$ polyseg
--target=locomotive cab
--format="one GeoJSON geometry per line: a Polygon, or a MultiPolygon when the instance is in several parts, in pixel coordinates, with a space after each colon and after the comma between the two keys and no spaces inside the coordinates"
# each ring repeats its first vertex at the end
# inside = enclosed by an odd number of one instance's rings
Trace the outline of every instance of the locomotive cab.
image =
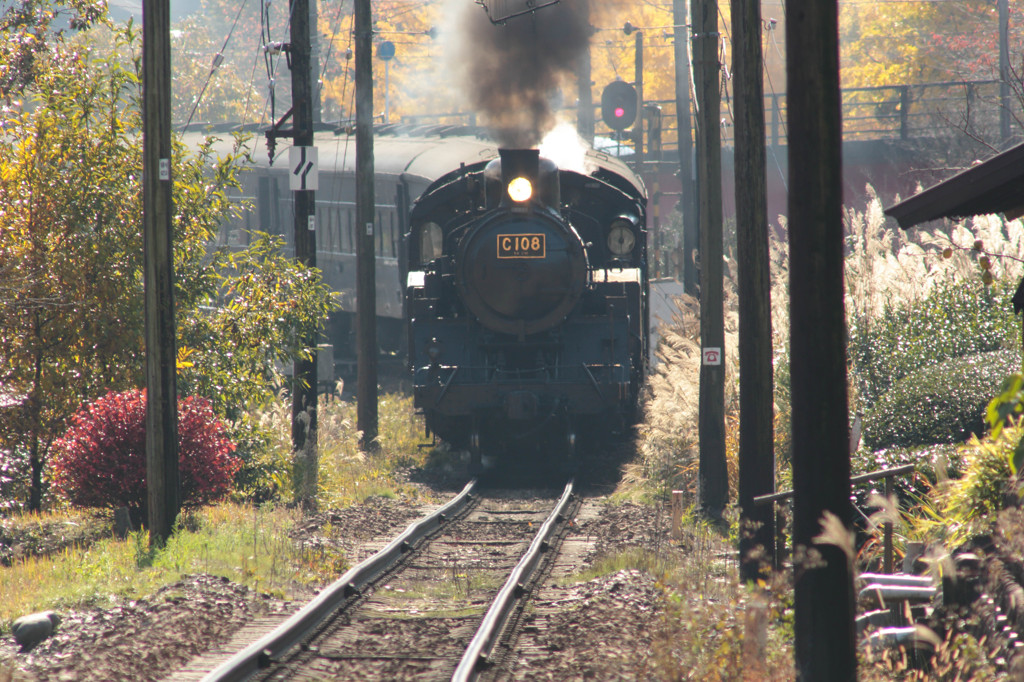
{"type": "Polygon", "coordinates": [[[588,175],[560,169],[534,149],[500,150],[500,157],[456,170],[435,182],[417,201],[412,211],[408,238],[409,276],[406,297],[415,404],[424,414],[428,430],[456,446],[496,451],[508,445],[551,436],[571,451],[578,432],[607,430],[609,424],[625,424],[633,418],[646,365],[646,278],[600,276],[611,268],[639,272],[645,264],[646,235],[641,222],[645,201],[642,184],[600,173],[588,175]]]}

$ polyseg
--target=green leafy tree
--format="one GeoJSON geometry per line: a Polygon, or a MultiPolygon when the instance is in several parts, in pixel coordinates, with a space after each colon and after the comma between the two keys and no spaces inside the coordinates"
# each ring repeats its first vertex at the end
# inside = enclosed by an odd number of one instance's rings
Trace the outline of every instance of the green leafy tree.
{"type": "Polygon", "coordinates": [[[12,275],[0,311],[3,356],[0,360],[0,385],[23,399],[4,424],[3,434],[9,451],[26,454],[31,464],[30,509],[41,507],[43,465],[53,434],[60,429],[69,410],[104,387],[136,384],[142,367],[141,345],[135,341],[141,328],[141,300],[131,294],[141,291],[141,280],[136,262],[141,249],[138,177],[129,170],[141,166],[132,131],[137,127],[129,100],[138,83],[136,73],[114,60],[91,57],[58,36],[49,49],[36,51],[30,72],[20,78],[29,106],[11,106],[3,115],[4,144],[0,145],[0,261],[12,275]]]}
{"type": "MultiPolygon", "coordinates": [[[[991,0],[966,0],[962,2],[909,3],[903,2],[848,3],[841,5],[840,25],[844,87],[893,85],[964,80],[998,79],[999,33],[997,3],[991,0]]],[[[1020,7],[1010,2],[1010,32],[1011,54],[1020,55],[1020,47],[1024,38],[1020,7]]]]}
{"type": "MultiPolygon", "coordinates": [[[[29,509],[40,509],[44,502],[46,462],[54,439],[64,431],[67,419],[82,404],[111,390],[134,389],[143,383],[144,360],[141,201],[140,69],[137,31],[131,26],[107,26],[101,51],[88,35],[68,36],[48,31],[38,35],[48,43],[34,51],[29,70],[11,79],[26,103],[12,99],[0,116],[0,338],[0,472],[27,472],[28,480],[20,484],[8,473],[0,477],[5,494],[24,494],[29,509]]],[[[273,359],[305,352],[294,340],[311,325],[318,325],[329,308],[328,294],[317,273],[275,256],[264,239],[252,253],[233,256],[210,248],[221,220],[238,206],[228,198],[244,153],[215,159],[207,144],[194,152],[177,144],[174,155],[176,311],[179,323],[179,345],[195,360],[182,369],[184,391],[209,397],[222,413],[237,419],[239,410],[269,393],[273,359]],[[261,352],[262,367],[245,350],[266,345],[277,345],[261,352]],[[207,312],[227,300],[229,312],[207,312]],[[288,308],[265,324],[266,312],[288,308]],[[249,310],[237,311],[241,299],[250,301],[249,310]],[[209,322],[231,318],[232,324],[209,322]]],[[[25,62],[18,52],[11,63],[0,62],[0,73],[7,75],[25,62]]],[[[21,27],[0,35],[6,41],[21,35],[21,27]]]]}
{"type": "Polygon", "coordinates": [[[0,34],[4,39],[0,44],[0,64],[5,65],[0,71],[0,94],[9,105],[16,102],[26,88],[32,85],[41,65],[45,65],[50,46],[48,35],[55,33],[61,34],[67,29],[74,31],[86,28],[101,20],[105,15],[105,3],[91,0],[68,0],[59,6],[47,0],[22,0],[16,3],[9,3],[0,18],[0,34]]]}
{"type": "Polygon", "coordinates": [[[322,322],[333,308],[332,295],[318,271],[297,267],[293,260],[283,255],[283,239],[258,232],[246,250],[231,254],[221,251],[209,271],[215,278],[214,287],[208,290],[208,305],[195,306],[179,323],[179,344],[182,360],[179,375],[181,392],[209,396],[217,412],[236,424],[243,420],[247,410],[263,403],[268,397],[268,389],[275,384],[274,367],[290,364],[297,356],[311,352],[301,342],[308,335],[316,336],[322,327],[322,322]]]}

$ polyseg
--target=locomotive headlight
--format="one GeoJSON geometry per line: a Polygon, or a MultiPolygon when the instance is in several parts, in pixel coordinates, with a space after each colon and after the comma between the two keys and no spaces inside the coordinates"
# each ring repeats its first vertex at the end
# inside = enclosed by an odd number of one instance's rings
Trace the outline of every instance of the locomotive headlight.
{"type": "Polygon", "coordinates": [[[522,177],[516,177],[509,182],[507,189],[510,198],[516,202],[524,202],[529,200],[532,195],[532,184],[529,179],[522,177]]]}
{"type": "Polygon", "coordinates": [[[635,244],[635,235],[632,228],[632,223],[625,219],[619,219],[613,222],[609,230],[607,244],[610,252],[617,256],[622,256],[631,252],[635,244]]]}

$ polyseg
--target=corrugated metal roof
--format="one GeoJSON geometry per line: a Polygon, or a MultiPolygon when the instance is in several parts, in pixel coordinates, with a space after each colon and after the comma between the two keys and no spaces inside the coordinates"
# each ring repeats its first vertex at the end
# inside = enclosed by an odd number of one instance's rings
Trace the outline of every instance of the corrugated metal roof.
{"type": "Polygon", "coordinates": [[[961,218],[975,215],[1003,213],[1009,220],[1024,215],[1024,143],[1001,153],[919,193],[885,210],[886,214],[894,217],[902,228],[907,229],[924,222],[944,218],[961,218]]]}

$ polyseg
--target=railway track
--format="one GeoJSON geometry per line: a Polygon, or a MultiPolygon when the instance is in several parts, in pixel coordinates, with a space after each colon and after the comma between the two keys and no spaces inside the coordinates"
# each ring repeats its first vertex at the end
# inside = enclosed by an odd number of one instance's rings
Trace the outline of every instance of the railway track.
{"type": "Polygon", "coordinates": [[[507,622],[522,610],[532,580],[543,574],[556,552],[546,551],[561,540],[579,506],[571,481],[560,491],[486,491],[473,480],[456,497],[435,512],[411,525],[379,552],[346,573],[291,618],[215,668],[202,679],[208,682],[233,682],[239,680],[360,680],[373,679],[472,680],[489,667],[507,622]]]}

